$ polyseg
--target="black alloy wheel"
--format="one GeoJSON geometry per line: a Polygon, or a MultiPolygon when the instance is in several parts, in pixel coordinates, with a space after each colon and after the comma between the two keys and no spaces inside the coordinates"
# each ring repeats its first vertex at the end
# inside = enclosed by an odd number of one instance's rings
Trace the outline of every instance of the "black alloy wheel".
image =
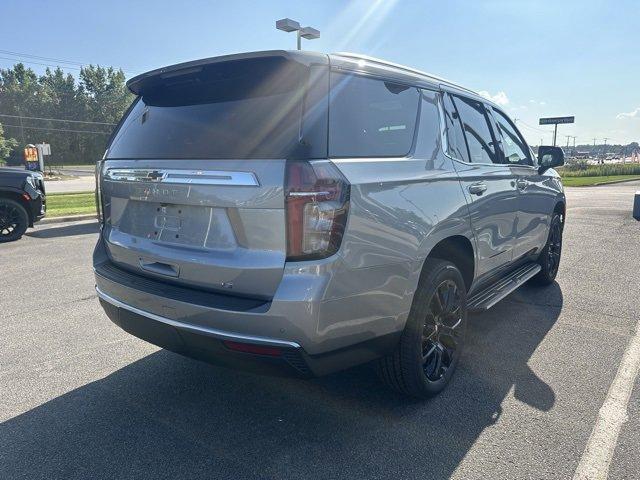
{"type": "Polygon", "coordinates": [[[19,239],[24,233],[28,226],[28,215],[24,207],[15,201],[10,199],[0,199],[0,242],[7,242],[19,239]]]}
{"type": "Polygon", "coordinates": [[[429,308],[425,320],[422,339],[422,354],[423,368],[426,378],[431,382],[439,381],[446,373],[456,358],[460,341],[461,327],[463,321],[461,295],[455,282],[451,280],[445,280],[437,286],[429,304],[429,308]]]}
{"type": "Polygon", "coordinates": [[[547,243],[539,255],[538,262],[541,267],[540,272],[533,277],[531,283],[543,286],[552,284],[554,282],[558,272],[561,258],[562,248],[563,224],[561,216],[556,212],[552,217],[550,225],[547,243]]]}
{"type": "Polygon", "coordinates": [[[451,379],[462,355],[467,319],[467,294],[465,282],[459,269],[451,262],[435,258],[428,258],[425,262],[407,321],[398,345],[393,352],[377,361],[377,371],[380,378],[387,386],[408,396],[424,399],[435,395],[444,389],[451,379]]]}

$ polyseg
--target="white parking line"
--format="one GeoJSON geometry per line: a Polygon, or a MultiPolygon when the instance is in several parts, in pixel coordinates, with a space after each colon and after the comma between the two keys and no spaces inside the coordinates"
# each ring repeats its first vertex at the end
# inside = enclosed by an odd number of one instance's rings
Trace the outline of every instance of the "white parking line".
{"type": "Polygon", "coordinates": [[[625,351],[616,375],[610,387],[605,400],[602,406],[586,447],[574,475],[574,480],[603,480],[607,478],[610,465],[622,426],[627,419],[627,408],[638,371],[640,367],[640,320],[636,326],[635,334],[631,339],[625,351]]]}

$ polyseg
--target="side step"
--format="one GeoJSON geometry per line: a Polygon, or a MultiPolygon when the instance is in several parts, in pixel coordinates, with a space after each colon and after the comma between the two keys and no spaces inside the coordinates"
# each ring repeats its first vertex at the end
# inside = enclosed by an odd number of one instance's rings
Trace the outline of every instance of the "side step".
{"type": "Polygon", "coordinates": [[[532,262],[520,267],[501,279],[476,293],[468,299],[468,307],[469,311],[483,311],[489,309],[538,273],[541,269],[539,264],[532,262]]]}

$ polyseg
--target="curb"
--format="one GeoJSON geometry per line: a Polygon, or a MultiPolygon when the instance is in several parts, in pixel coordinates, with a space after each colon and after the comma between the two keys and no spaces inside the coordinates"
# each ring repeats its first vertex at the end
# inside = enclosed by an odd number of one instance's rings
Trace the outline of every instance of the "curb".
{"type": "Polygon", "coordinates": [[[97,220],[97,216],[94,212],[93,214],[73,215],[57,217],[44,218],[38,222],[36,222],[36,225],[48,225],[52,224],[69,222],[85,220],[97,220]]]}

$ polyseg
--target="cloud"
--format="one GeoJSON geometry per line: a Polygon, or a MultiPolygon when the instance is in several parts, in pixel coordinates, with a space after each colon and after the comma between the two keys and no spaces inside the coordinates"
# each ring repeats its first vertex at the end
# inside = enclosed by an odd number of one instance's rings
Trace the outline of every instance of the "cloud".
{"type": "Polygon", "coordinates": [[[542,106],[545,106],[546,104],[546,102],[544,101],[538,101],[534,99],[530,99],[529,102],[530,104],[534,104],[542,106]]]}
{"type": "Polygon", "coordinates": [[[478,92],[481,96],[490,100],[499,105],[504,106],[509,104],[509,99],[504,91],[498,91],[495,95],[491,95],[488,91],[482,91],[478,92]]]}
{"type": "Polygon", "coordinates": [[[618,119],[633,118],[640,117],[640,107],[639,107],[634,110],[630,112],[626,112],[620,113],[615,117],[618,119]]]}

